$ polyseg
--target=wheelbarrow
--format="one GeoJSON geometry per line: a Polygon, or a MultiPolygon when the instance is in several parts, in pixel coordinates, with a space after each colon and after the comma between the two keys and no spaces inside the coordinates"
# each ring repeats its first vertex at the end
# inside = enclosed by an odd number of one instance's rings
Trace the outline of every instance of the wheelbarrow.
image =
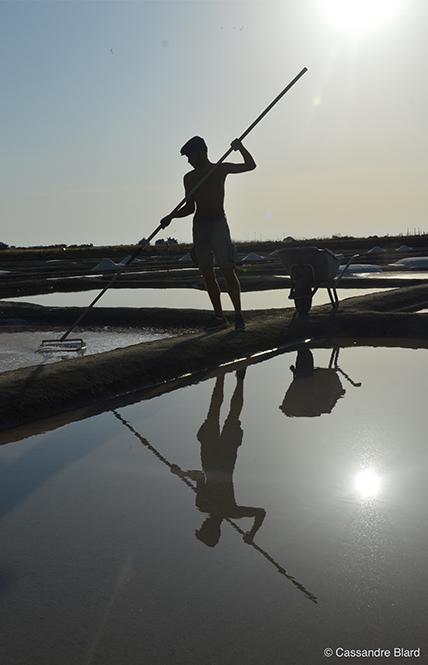
{"type": "Polygon", "coordinates": [[[283,401],[279,408],[287,417],[315,417],[331,413],[338,400],[342,398],[346,392],[341,383],[339,374],[343,376],[353,387],[361,387],[361,382],[354,382],[338,365],[340,347],[333,347],[328,367],[314,367],[314,360],[312,352],[307,346],[298,350],[295,365],[290,367],[293,376],[293,380],[286,393],[283,401]]]}
{"type": "Polygon", "coordinates": [[[358,254],[352,255],[343,268],[339,271],[340,263],[340,258],[328,249],[320,249],[316,247],[296,247],[277,250],[271,254],[278,257],[286,269],[292,281],[289,299],[294,300],[297,313],[304,315],[310,311],[313,297],[319,288],[326,288],[333,308],[338,309],[339,301],[336,288],[352,261],[357,258],[358,254]]]}

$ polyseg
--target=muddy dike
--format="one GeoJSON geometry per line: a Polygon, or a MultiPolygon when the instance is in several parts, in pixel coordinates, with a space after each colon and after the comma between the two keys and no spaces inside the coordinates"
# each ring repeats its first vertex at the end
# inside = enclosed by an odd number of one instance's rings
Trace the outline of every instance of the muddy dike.
{"type": "MultiPolygon", "coordinates": [[[[103,275],[57,276],[23,275],[3,277],[0,284],[0,298],[9,298],[72,292],[82,292],[92,290],[102,290],[112,279],[114,272],[103,275]]],[[[120,289],[169,288],[205,290],[204,282],[197,269],[146,270],[141,272],[123,272],[109,288],[120,289]]],[[[291,281],[282,267],[254,266],[237,269],[242,291],[246,292],[279,289],[288,289],[291,285],[291,281]]],[[[391,288],[423,285],[427,283],[427,278],[418,276],[412,277],[410,272],[407,278],[399,276],[386,276],[381,273],[373,273],[371,277],[343,277],[337,287],[341,289],[376,288],[391,288]]],[[[221,272],[217,276],[221,290],[225,292],[225,285],[221,272]]]]}
{"type": "MultiPolygon", "coordinates": [[[[127,307],[104,307],[96,306],[88,311],[82,323],[82,328],[105,326],[117,327],[156,328],[180,331],[185,330],[192,331],[203,328],[212,317],[212,312],[207,310],[162,308],[151,307],[147,308],[127,307]]],[[[0,301],[0,333],[3,328],[21,330],[30,328],[37,329],[42,329],[54,326],[70,326],[85,311],[86,307],[52,307],[27,303],[4,302],[0,301]]],[[[275,315],[275,310],[255,310],[246,313],[246,317],[250,319],[268,313],[275,315]]],[[[226,316],[232,320],[232,313],[226,310],[226,316]]],[[[281,315],[282,310],[277,310],[277,316],[281,315]]]]}
{"type": "MultiPolygon", "coordinates": [[[[296,316],[293,309],[257,311],[246,313],[247,330],[239,333],[230,328],[214,333],[196,332],[131,346],[91,356],[71,359],[48,365],[35,366],[3,373],[0,377],[0,429],[6,429],[72,410],[88,407],[97,401],[111,399],[143,389],[155,388],[189,374],[212,370],[225,363],[247,358],[263,351],[277,349],[302,342],[306,339],[327,339],[341,337],[347,339],[382,338],[428,339],[428,315],[403,311],[410,306],[414,308],[428,299],[428,286],[419,286],[390,292],[347,299],[336,313],[327,305],[316,307],[305,317],[296,316]]],[[[200,322],[209,317],[209,312],[167,309],[163,311],[157,310],[153,315],[187,323],[199,317],[200,322]]]]}

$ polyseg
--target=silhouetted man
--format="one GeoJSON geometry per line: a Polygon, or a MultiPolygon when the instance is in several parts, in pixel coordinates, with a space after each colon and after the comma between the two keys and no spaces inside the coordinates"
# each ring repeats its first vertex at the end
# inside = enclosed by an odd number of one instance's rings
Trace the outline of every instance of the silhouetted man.
{"type": "MultiPolygon", "coordinates": [[[[239,173],[255,169],[256,165],[251,155],[237,138],[231,144],[232,148],[240,152],[244,160],[241,164],[223,162],[216,169],[177,212],[163,218],[160,222],[163,228],[169,225],[172,219],[184,217],[195,212],[193,223],[193,234],[194,250],[198,265],[204,278],[215,316],[209,327],[214,330],[224,328],[228,325],[223,313],[220,295],[220,289],[214,273],[214,257],[224,276],[228,292],[235,311],[235,330],[245,330],[245,325],[241,310],[240,287],[234,264],[234,251],[224,209],[225,180],[228,173],[239,173]]],[[[184,175],[184,185],[186,197],[214,165],[208,158],[208,152],[205,140],[195,135],[181,149],[181,154],[186,156],[193,169],[184,175]]]]}
{"type": "Polygon", "coordinates": [[[266,513],[262,508],[237,505],[234,493],[233,474],[237,456],[237,451],[242,441],[243,434],[239,418],[243,404],[243,386],[245,370],[238,370],[236,374],[237,382],[231,401],[229,413],[220,431],[220,411],[224,396],[224,373],[217,376],[206,420],[199,429],[197,436],[201,444],[201,460],[203,471],[196,470],[182,471],[177,465],[172,465],[171,470],[178,475],[196,481],[196,505],[200,511],[208,513],[209,517],[203,523],[200,529],[196,531],[197,538],[208,546],[214,547],[219,542],[222,521],[226,518],[254,518],[253,528],[244,535],[244,541],[250,544],[263,521],[266,513]]]}

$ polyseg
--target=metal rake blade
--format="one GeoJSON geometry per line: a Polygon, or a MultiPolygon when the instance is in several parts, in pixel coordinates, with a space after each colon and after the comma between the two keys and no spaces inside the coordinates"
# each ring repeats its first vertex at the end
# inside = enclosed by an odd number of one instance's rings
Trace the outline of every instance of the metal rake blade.
{"type": "Polygon", "coordinates": [[[80,352],[86,350],[86,345],[85,341],[81,338],[71,338],[61,341],[60,339],[54,340],[50,340],[46,339],[41,342],[39,350],[41,352],[80,352]]]}

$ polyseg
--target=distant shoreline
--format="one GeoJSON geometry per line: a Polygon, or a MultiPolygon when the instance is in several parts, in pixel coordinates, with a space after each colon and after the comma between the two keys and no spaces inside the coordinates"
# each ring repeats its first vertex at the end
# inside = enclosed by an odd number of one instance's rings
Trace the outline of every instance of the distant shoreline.
{"type": "MultiPolygon", "coordinates": [[[[270,252],[283,247],[311,245],[336,251],[364,252],[375,246],[380,246],[387,252],[394,252],[403,245],[419,252],[424,249],[428,252],[428,233],[419,235],[373,236],[358,237],[350,236],[335,236],[324,238],[317,238],[297,239],[245,241],[234,240],[237,252],[270,252]]],[[[107,256],[113,259],[120,259],[133,251],[137,245],[64,245],[57,245],[30,247],[12,247],[0,249],[0,264],[5,263],[9,260],[43,259],[50,260],[70,258],[102,258],[107,256]]],[[[141,250],[141,256],[161,255],[171,257],[185,254],[191,249],[191,243],[173,243],[169,244],[165,241],[162,245],[153,243],[141,250]]]]}

